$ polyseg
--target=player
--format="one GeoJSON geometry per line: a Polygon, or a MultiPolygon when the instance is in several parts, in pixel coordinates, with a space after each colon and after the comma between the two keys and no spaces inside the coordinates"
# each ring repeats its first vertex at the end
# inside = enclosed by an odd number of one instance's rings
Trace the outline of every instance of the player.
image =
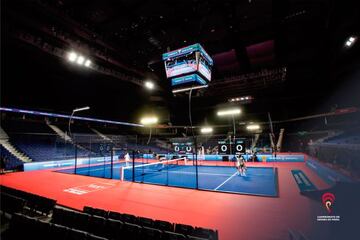
{"type": "Polygon", "coordinates": [[[258,153],[254,152],[252,158],[253,163],[254,162],[258,162],[259,160],[257,156],[257,154],[258,153]]]}
{"type": "Polygon", "coordinates": [[[236,166],[238,171],[238,175],[245,176],[246,176],[246,170],[247,168],[245,164],[245,161],[242,155],[240,155],[237,157],[237,161],[236,166]]]}
{"type": "Polygon", "coordinates": [[[127,166],[129,166],[130,158],[130,156],[128,152],[127,151],[124,157],[126,165],[127,166]]]}

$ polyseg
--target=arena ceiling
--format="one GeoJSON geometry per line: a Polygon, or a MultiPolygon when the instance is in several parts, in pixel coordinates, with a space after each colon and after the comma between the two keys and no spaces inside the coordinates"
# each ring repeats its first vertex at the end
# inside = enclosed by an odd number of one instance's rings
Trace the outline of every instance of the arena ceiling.
{"type": "Polygon", "coordinates": [[[188,96],[173,96],[164,71],[161,54],[193,43],[201,43],[214,60],[213,78],[209,88],[194,94],[192,102],[195,122],[200,124],[206,121],[214,123],[216,108],[226,105],[229,98],[251,95],[256,99],[250,104],[244,105],[244,121],[259,121],[267,117],[267,112],[271,112],[275,119],[285,119],[329,110],[335,104],[346,106],[357,105],[360,101],[355,92],[360,90],[354,76],[359,74],[359,44],[355,44],[350,50],[343,47],[348,36],[359,36],[360,11],[355,1],[315,0],[267,0],[215,1],[185,0],[181,1],[119,0],[33,0],[29,1],[5,0],[1,2],[2,63],[1,105],[4,106],[61,112],[70,112],[73,108],[84,105],[91,105],[91,116],[127,121],[136,121],[142,113],[152,111],[161,115],[164,123],[188,125],[188,96]],[[63,53],[74,49],[88,55],[97,66],[97,70],[85,70],[74,67],[61,57],[63,53]],[[145,90],[141,84],[149,78],[156,83],[157,89],[151,93],[145,90]]]}

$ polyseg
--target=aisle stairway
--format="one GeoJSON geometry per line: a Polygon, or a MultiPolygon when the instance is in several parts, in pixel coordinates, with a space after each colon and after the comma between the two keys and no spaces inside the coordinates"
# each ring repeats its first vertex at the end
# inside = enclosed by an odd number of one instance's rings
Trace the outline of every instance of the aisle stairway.
{"type": "Polygon", "coordinates": [[[107,141],[113,142],[112,141],[112,139],[111,139],[97,130],[92,128],[90,128],[91,130],[104,140],[107,141]]]}
{"type": "Polygon", "coordinates": [[[54,132],[58,134],[58,136],[67,142],[71,142],[72,144],[72,140],[71,137],[61,130],[61,129],[54,125],[50,124],[50,123],[48,120],[46,123],[54,132]]]}
{"type": "Polygon", "coordinates": [[[76,146],[77,146],[78,149],[81,149],[85,151],[89,151],[89,149],[85,148],[85,147],[78,144],[75,144],[73,140],[67,133],[63,131],[58,127],[54,125],[51,124],[50,121],[46,121],[46,123],[59,137],[67,142],[71,143],[76,146]]]}
{"type": "Polygon", "coordinates": [[[23,153],[18,150],[9,140],[9,137],[5,131],[0,127],[0,144],[13,155],[17,158],[21,160],[23,162],[30,162],[33,160],[27,156],[23,153]]]}

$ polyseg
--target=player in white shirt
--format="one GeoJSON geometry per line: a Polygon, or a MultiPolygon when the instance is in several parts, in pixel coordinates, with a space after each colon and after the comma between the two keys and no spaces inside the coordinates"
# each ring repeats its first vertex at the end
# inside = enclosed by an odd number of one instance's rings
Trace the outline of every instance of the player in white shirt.
{"type": "Polygon", "coordinates": [[[130,156],[128,152],[127,151],[124,157],[126,165],[127,166],[129,166],[130,158],[130,156]]]}
{"type": "Polygon", "coordinates": [[[245,176],[246,176],[246,173],[247,167],[246,167],[244,158],[240,155],[238,156],[237,157],[236,167],[238,171],[238,175],[245,176]]]}

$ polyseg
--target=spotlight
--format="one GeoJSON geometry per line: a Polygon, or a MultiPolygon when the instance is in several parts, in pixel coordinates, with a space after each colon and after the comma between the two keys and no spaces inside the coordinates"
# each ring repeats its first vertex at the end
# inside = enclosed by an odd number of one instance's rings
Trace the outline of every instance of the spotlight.
{"type": "Polygon", "coordinates": [[[357,38],[358,37],[352,36],[351,36],[346,40],[345,45],[345,46],[349,48],[350,47],[356,42],[357,38]]]}
{"type": "Polygon", "coordinates": [[[87,61],[86,59],[84,66],[86,67],[90,67],[91,63],[92,62],[88,59],[87,61]]]}
{"type": "Polygon", "coordinates": [[[78,55],[77,62],[79,65],[83,65],[83,64],[85,60],[85,58],[84,57],[80,55],[79,57],[78,55]]]}
{"type": "Polygon", "coordinates": [[[158,118],[154,116],[149,116],[151,117],[143,117],[140,121],[141,124],[146,125],[152,125],[157,123],[158,122],[158,118]]]}
{"type": "Polygon", "coordinates": [[[228,101],[231,102],[239,102],[243,104],[250,103],[254,98],[251,96],[241,96],[243,97],[238,97],[229,99],[228,101]]]}
{"type": "Polygon", "coordinates": [[[70,62],[74,62],[77,58],[77,54],[74,52],[70,52],[68,55],[68,59],[70,62]]]}
{"type": "Polygon", "coordinates": [[[241,112],[241,110],[236,108],[232,109],[230,109],[222,110],[218,111],[217,114],[219,116],[234,115],[239,115],[241,112]]]}
{"type": "Polygon", "coordinates": [[[150,81],[146,81],[145,83],[145,87],[148,89],[154,89],[154,83],[150,81]]]}
{"type": "Polygon", "coordinates": [[[254,130],[259,130],[260,128],[260,126],[256,124],[250,124],[252,125],[248,125],[246,126],[247,130],[253,131],[254,130]]]}
{"type": "Polygon", "coordinates": [[[204,128],[200,128],[202,129],[200,130],[202,134],[206,134],[211,133],[213,132],[213,128],[209,127],[202,127],[204,128]]]}

